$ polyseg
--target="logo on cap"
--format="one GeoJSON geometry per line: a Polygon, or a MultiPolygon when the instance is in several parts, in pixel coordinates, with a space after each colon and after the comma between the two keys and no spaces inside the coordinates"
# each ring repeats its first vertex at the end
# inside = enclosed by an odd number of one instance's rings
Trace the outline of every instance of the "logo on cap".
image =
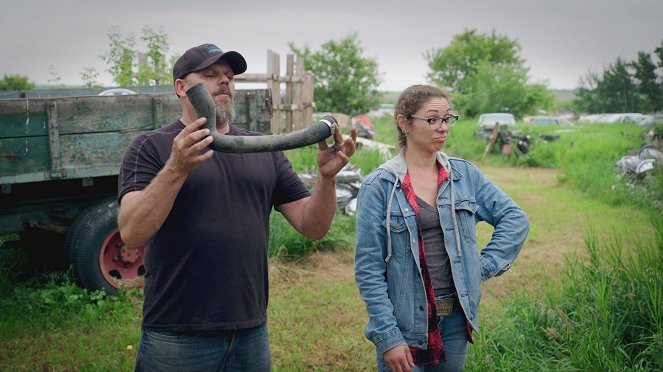
{"type": "Polygon", "coordinates": [[[220,48],[213,44],[204,44],[201,46],[204,46],[210,54],[211,53],[222,52],[220,48]]]}

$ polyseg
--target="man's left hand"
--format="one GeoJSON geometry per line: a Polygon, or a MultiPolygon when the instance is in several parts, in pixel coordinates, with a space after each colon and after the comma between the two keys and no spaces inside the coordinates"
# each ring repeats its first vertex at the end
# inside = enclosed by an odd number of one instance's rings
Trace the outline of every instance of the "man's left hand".
{"type": "Polygon", "coordinates": [[[329,146],[325,140],[318,143],[319,151],[317,155],[317,160],[319,168],[319,176],[326,178],[332,178],[349,162],[349,158],[354,154],[357,134],[354,126],[351,130],[351,135],[344,141],[339,129],[336,125],[334,136],[334,144],[329,146]]]}

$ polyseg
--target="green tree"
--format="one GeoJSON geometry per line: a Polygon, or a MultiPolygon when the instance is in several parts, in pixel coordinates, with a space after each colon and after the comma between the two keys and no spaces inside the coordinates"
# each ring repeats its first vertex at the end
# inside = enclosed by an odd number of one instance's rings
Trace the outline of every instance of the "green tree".
{"type": "Polygon", "coordinates": [[[121,86],[129,86],[134,85],[134,61],[137,57],[137,53],[135,49],[135,36],[131,34],[124,38],[122,35],[118,26],[112,26],[107,34],[109,41],[110,52],[100,57],[110,66],[107,71],[111,74],[115,83],[121,86]]]}
{"type": "Polygon", "coordinates": [[[663,40],[660,46],[653,51],[659,60],[657,65],[653,62],[650,53],[639,51],[637,60],[629,62],[619,57],[600,74],[593,73],[580,80],[579,86],[576,90],[576,99],[575,104],[579,111],[591,113],[614,112],[655,112],[663,110],[663,102],[660,98],[663,93],[663,77],[659,72],[663,65],[663,40]]]}
{"type": "Polygon", "coordinates": [[[380,96],[377,89],[381,82],[381,78],[376,61],[362,56],[363,52],[356,34],[353,34],[339,41],[332,40],[322,44],[320,50],[315,52],[307,47],[301,48],[296,47],[292,42],[288,44],[294,54],[304,58],[305,70],[312,73],[315,77],[314,88],[314,98],[317,110],[321,111],[336,112],[354,115],[366,112],[374,108],[379,104],[380,96]]]}
{"type": "Polygon", "coordinates": [[[145,43],[147,51],[138,51],[134,34],[123,37],[118,26],[112,26],[108,33],[110,51],[100,57],[110,66],[108,70],[116,83],[121,86],[142,85],[159,85],[172,83],[172,76],[170,72],[173,62],[167,62],[166,53],[169,49],[167,36],[162,28],[155,30],[149,26],[145,26],[142,30],[141,40],[145,43]]]}
{"type": "Polygon", "coordinates": [[[663,39],[660,46],[656,48],[654,52],[658,58],[658,67],[663,68],[663,39]]]}
{"type": "Polygon", "coordinates": [[[51,85],[52,90],[53,89],[61,89],[65,87],[65,86],[62,82],[63,80],[59,72],[57,71],[55,66],[51,64],[50,66],[49,64],[49,77],[48,81],[51,85]]]}
{"type": "Polygon", "coordinates": [[[497,68],[503,67],[518,70],[523,68],[523,62],[519,56],[520,48],[517,42],[510,40],[505,36],[496,35],[494,29],[490,35],[478,34],[476,30],[472,29],[461,34],[455,35],[450,45],[444,48],[433,49],[423,54],[428,63],[430,70],[428,77],[431,81],[441,86],[447,87],[457,93],[466,93],[474,88],[468,80],[478,73],[481,62],[486,62],[497,68]]]}
{"type": "Polygon", "coordinates": [[[80,73],[81,80],[83,81],[85,87],[89,88],[102,87],[97,81],[99,74],[94,67],[88,66],[83,69],[80,73]]]}
{"type": "Polygon", "coordinates": [[[620,57],[604,71],[603,77],[598,86],[599,91],[605,103],[604,110],[610,112],[633,112],[638,111],[637,102],[637,88],[629,71],[629,64],[620,57]]]}
{"type": "Polygon", "coordinates": [[[30,82],[27,76],[23,76],[18,74],[4,74],[2,80],[0,80],[0,91],[28,90],[35,89],[35,84],[30,82]]]}
{"type": "Polygon", "coordinates": [[[635,71],[634,76],[638,83],[637,88],[639,94],[640,110],[646,112],[650,112],[655,111],[663,94],[662,85],[657,83],[656,66],[652,61],[650,54],[642,51],[638,53],[638,59],[630,64],[635,71]]]}
{"type": "Polygon", "coordinates": [[[166,53],[169,49],[168,42],[168,37],[161,27],[157,32],[147,25],[143,29],[143,35],[141,38],[146,44],[147,48],[147,52],[137,54],[142,58],[139,58],[137,80],[138,85],[161,85],[173,82],[170,71],[171,67],[166,61],[166,53]]]}
{"type": "Polygon", "coordinates": [[[579,81],[578,86],[575,91],[574,107],[576,112],[597,113],[602,112],[602,107],[601,98],[598,93],[597,87],[600,80],[599,74],[590,70],[586,74],[585,76],[580,78],[579,81]]]}
{"type": "Polygon", "coordinates": [[[548,110],[554,105],[555,97],[543,84],[528,84],[528,71],[520,55],[520,47],[518,42],[502,35],[497,35],[494,30],[489,34],[478,34],[476,30],[467,30],[461,34],[455,35],[450,45],[444,48],[433,49],[423,54],[430,69],[427,76],[433,83],[450,89],[456,108],[465,115],[474,116],[483,112],[498,111],[506,111],[518,116],[535,112],[540,109],[548,110]]]}

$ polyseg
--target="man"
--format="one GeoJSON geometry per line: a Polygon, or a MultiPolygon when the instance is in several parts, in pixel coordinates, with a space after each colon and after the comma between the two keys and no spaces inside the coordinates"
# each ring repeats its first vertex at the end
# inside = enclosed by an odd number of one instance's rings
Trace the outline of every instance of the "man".
{"type": "Polygon", "coordinates": [[[267,254],[269,215],[273,205],[299,233],[313,239],[321,239],[329,229],[336,208],[335,177],[355,150],[356,131],[344,142],[337,128],[332,147],[320,141],[318,154],[319,176],[314,192],[310,194],[282,152],[237,154],[216,152],[207,148],[212,141],[209,130],[204,128],[205,118],[199,118],[186,95],[186,90],[201,82],[211,95],[217,108],[217,131],[225,135],[248,135],[252,134],[231,124],[234,116],[234,76],[246,72],[246,61],[237,51],[223,52],[216,45],[204,44],[187,50],[173,67],[174,86],[182,107],[182,116],[178,122],[137,136],[127,150],[120,174],[118,199],[121,205],[118,222],[123,240],[129,247],[147,244],[142,334],[135,370],[247,370],[264,371],[272,368],[266,324],[266,311],[268,296],[267,254]]]}

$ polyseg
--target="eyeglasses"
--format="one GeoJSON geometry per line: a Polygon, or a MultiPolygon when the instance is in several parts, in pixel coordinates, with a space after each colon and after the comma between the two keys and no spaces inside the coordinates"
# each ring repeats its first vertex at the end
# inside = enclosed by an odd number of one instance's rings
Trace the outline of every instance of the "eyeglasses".
{"type": "Polygon", "coordinates": [[[431,129],[439,129],[443,123],[450,127],[455,126],[459,118],[459,116],[452,114],[443,118],[433,117],[424,117],[416,115],[407,115],[408,120],[413,118],[425,121],[427,121],[431,129]]]}

